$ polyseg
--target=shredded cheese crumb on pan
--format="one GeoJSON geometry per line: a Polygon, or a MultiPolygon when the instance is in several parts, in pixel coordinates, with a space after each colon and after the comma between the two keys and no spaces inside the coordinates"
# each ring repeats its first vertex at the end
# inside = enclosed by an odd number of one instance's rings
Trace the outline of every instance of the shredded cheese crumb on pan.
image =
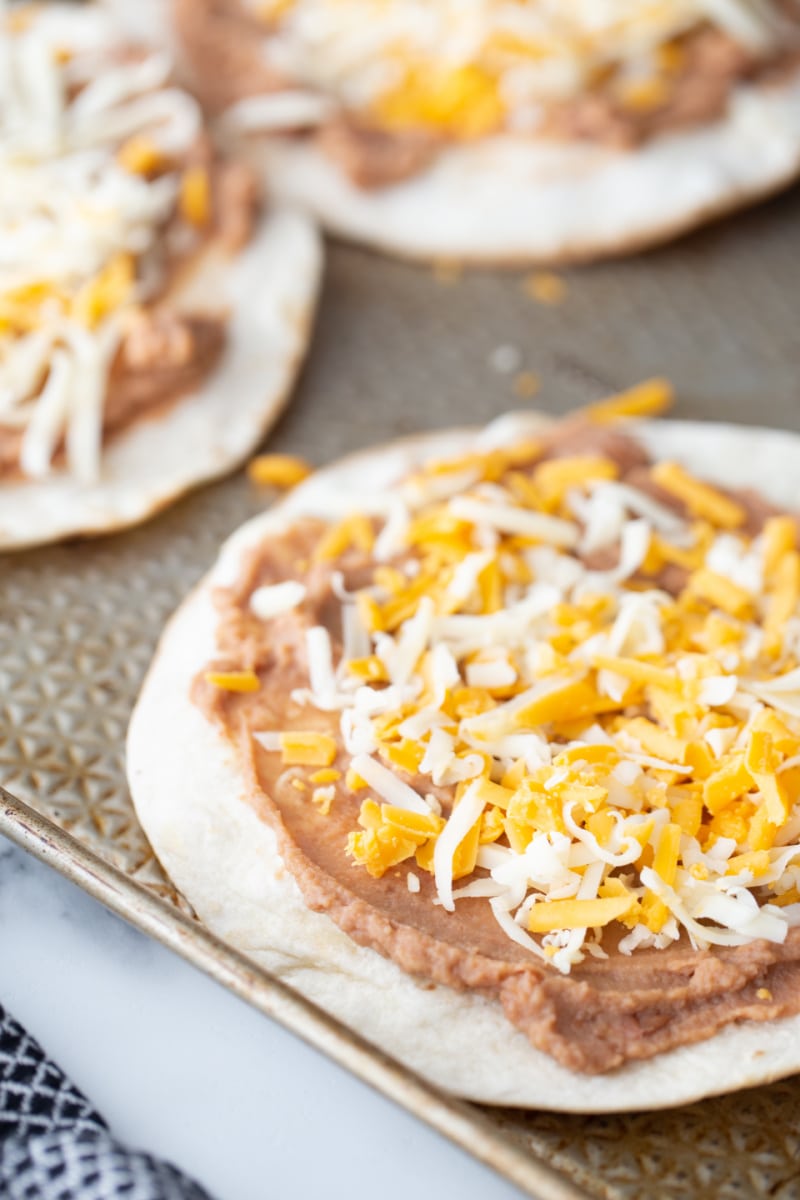
{"type": "MultiPolygon", "coordinates": [[[[795,517],[770,515],[756,537],[746,533],[746,514],[739,500],[671,463],[654,467],[647,491],[619,481],[616,462],[597,453],[546,459],[534,439],[429,463],[390,491],[392,517],[381,521],[356,511],[322,535],[320,563],[357,549],[370,568],[357,591],[338,589],[342,626],[356,651],[335,662],[327,628],[313,627],[307,639],[309,670],[304,699],[341,724],[338,738],[311,731],[256,731],[264,753],[277,753],[314,788],[318,810],[327,812],[336,795],[358,794],[361,809],[346,846],[354,867],[378,878],[398,867],[418,901],[454,911],[465,896],[485,902],[505,933],[565,974],[608,936],[623,955],[685,939],[698,948],[741,945],[761,938],[779,944],[800,918],[800,542],[795,517]],[[681,576],[668,592],[661,581],[677,568],[681,576]]],[[[585,412],[583,421],[621,419],[665,405],[669,387],[657,381],[585,412]]],[[[252,678],[226,674],[206,677],[219,688],[251,687],[252,678]]],[[[302,604],[302,580],[291,598],[302,604]]]]}
{"type": "Polygon", "coordinates": [[[276,454],[266,454],[255,457],[248,465],[248,476],[256,485],[284,490],[290,489],[298,484],[310,474],[312,469],[305,460],[292,456],[276,454]]]}

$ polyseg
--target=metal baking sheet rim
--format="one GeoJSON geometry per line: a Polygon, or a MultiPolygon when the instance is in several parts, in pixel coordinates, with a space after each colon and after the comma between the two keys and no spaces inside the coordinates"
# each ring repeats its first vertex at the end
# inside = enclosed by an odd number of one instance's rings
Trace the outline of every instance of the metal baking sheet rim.
{"type": "Polygon", "coordinates": [[[75,837],[0,786],[0,834],[77,885],[115,914],[160,942],[270,1018],[402,1107],[538,1200],[587,1200],[590,1194],[533,1155],[505,1140],[480,1110],[433,1087],[263,969],[198,923],[103,859],[75,837]]]}

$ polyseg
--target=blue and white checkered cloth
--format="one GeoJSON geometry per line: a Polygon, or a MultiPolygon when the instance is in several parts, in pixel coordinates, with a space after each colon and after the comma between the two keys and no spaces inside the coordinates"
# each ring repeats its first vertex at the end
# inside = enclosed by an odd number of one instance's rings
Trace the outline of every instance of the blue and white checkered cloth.
{"type": "Polygon", "coordinates": [[[0,1005],[0,1196],[5,1200],[211,1200],[207,1192],[173,1166],[142,1152],[129,1150],[112,1136],[104,1120],[58,1067],[48,1060],[39,1044],[0,1005]]]}

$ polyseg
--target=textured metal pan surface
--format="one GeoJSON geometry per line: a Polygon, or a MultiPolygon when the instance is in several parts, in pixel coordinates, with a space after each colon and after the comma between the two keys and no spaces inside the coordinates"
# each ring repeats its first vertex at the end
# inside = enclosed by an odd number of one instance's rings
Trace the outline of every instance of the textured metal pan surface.
{"type": "MultiPolygon", "coordinates": [[[[618,1200],[671,1200],[680,1196],[800,1198],[800,1078],[667,1113],[590,1118],[479,1109],[439,1097],[313,1010],[200,929],[161,871],[135,819],[124,784],[123,755],[125,724],[164,620],[213,560],[222,538],[267,501],[241,476],[190,497],[149,525],[116,537],[0,557],[0,784],[11,793],[0,806],[0,827],[115,908],[494,1165],[534,1195],[562,1200],[584,1194],[618,1200]]],[[[355,448],[419,430],[482,422],[509,408],[533,403],[520,397],[539,382],[535,405],[557,413],[650,375],[667,374],[679,388],[678,416],[800,429],[800,331],[795,316],[796,266],[800,252],[800,194],[795,193],[647,257],[565,273],[566,297],[551,307],[531,300],[522,274],[429,272],[336,246],[331,252],[316,341],[295,401],[269,444],[321,463],[355,448]]]]}

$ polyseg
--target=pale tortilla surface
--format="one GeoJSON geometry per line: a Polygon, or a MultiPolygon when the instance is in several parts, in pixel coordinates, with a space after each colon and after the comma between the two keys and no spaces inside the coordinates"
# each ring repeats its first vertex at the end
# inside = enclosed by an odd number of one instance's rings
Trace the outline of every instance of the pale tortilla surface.
{"type": "Polygon", "coordinates": [[[308,344],[322,271],[322,248],[315,227],[305,215],[271,206],[245,247],[232,258],[212,243],[180,285],[182,307],[193,312],[228,313],[226,349],[201,386],[160,411],[143,417],[103,447],[100,480],[87,486],[62,469],[44,479],[0,482],[0,551],[77,536],[107,533],[145,520],[189,489],[233,470],[258,444],[284,407],[308,344]]]}
{"type": "MultiPolygon", "coordinates": [[[[350,940],[326,915],[310,911],[277,854],[274,834],[247,803],[248,785],[227,740],[188,699],[192,679],[214,656],[217,617],[211,601],[211,587],[235,580],[246,549],[286,527],[299,513],[333,517],[353,510],[353,497],[379,491],[431,454],[457,453],[480,441],[500,444],[540,428],[544,417],[513,414],[479,434],[461,431],[428,436],[353,456],[313,476],[280,505],[244,525],[225,545],[215,567],[176,613],[165,632],[131,721],[128,742],[128,776],[138,816],[163,866],[211,930],[377,1046],[445,1090],[476,1101],[562,1111],[598,1113],[668,1107],[775,1079],[800,1070],[800,1018],[732,1026],[706,1042],[681,1048],[603,1076],[573,1074],[536,1049],[505,1018],[498,1003],[438,986],[421,986],[390,961],[350,940]]],[[[800,509],[800,435],[720,424],[662,422],[636,427],[654,456],[676,458],[706,478],[737,486],[751,485],[786,508],[800,509]]]]}
{"type": "Polygon", "coordinates": [[[397,185],[373,190],[358,189],[311,141],[300,139],[242,139],[242,149],[274,179],[278,195],[315,215],[330,232],[402,257],[500,263],[565,263],[624,253],[660,243],[783,188],[800,174],[800,70],[784,83],[769,86],[743,85],[735,91],[724,119],[694,129],[657,137],[634,151],[620,151],[587,142],[566,144],[520,137],[499,137],[445,150],[427,170],[397,185]]]}
{"type": "Polygon", "coordinates": [[[175,40],[169,0],[136,0],[132,3],[128,0],[94,0],[93,7],[103,10],[113,22],[114,28],[127,38],[142,44],[168,48],[171,54],[176,52],[175,40]]]}

